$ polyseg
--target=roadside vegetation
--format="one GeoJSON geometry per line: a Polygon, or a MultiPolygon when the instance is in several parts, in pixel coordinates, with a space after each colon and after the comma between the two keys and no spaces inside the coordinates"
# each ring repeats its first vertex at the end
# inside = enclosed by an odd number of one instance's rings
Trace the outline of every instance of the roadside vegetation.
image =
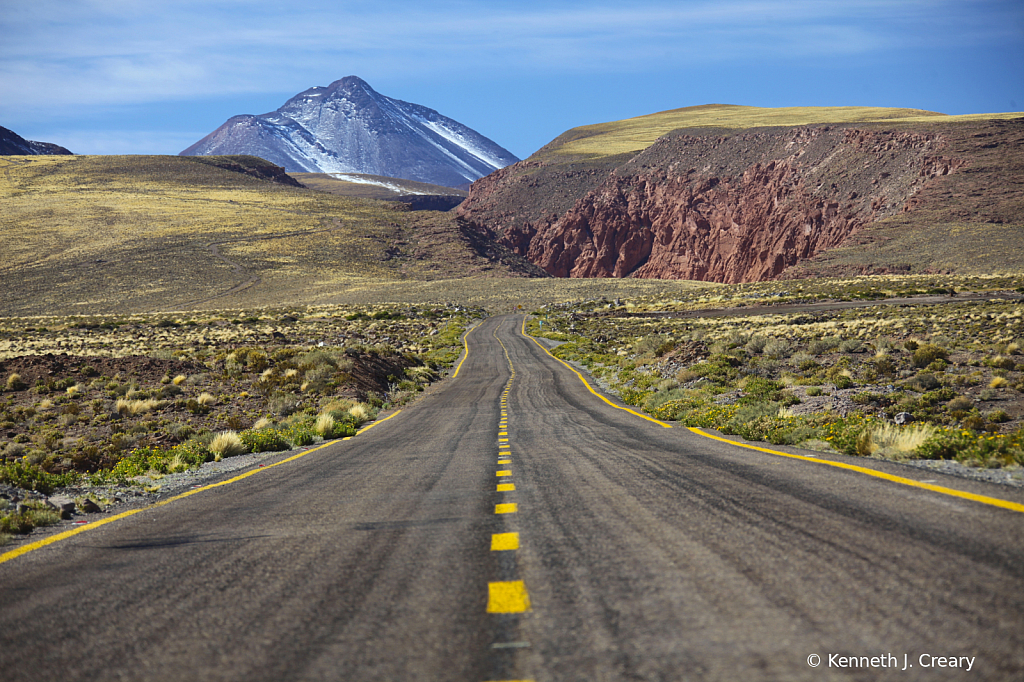
{"type": "Polygon", "coordinates": [[[452,306],[391,308],[366,306],[95,317],[0,318],[0,539],[61,518],[44,497],[69,488],[86,495],[91,487],[116,485],[144,489],[162,476],[196,468],[204,463],[249,453],[289,450],[351,435],[379,414],[409,402],[446,371],[462,351],[461,335],[480,313],[452,306]]]}
{"type": "Polygon", "coordinates": [[[1020,277],[984,278],[878,276],[848,280],[779,282],[729,287],[701,301],[650,299],[621,302],[596,300],[581,306],[549,306],[535,312],[527,327],[531,333],[562,342],[553,353],[583,366],[623,400],[658,418],[692,426],[712,428],[748,439],[825,451],[898,460],[949,459],[974,467],[998,468],[1024,466],[1024,307],[1019,300],[989,299],[939,304],[884,305],[822,312],[719,317],[653,317],[669,310],[685,310],[704,305],[726,308],[745,300],[812,301],[827,292],[834,299],[853,300],[977,289],[992,291],[992,284],[1019,291],[1020,277]]]}

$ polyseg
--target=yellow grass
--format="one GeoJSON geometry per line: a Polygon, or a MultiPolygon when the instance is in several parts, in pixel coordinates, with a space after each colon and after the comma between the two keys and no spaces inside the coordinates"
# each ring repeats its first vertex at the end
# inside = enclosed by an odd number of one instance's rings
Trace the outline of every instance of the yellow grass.
{"type": "Polygon", "coordinates": [[[829,123],[907,122],[947,122],[1022,117],[1024,113],[973,114],[952,116],[923,110],[873,107],[800,107],[768,108],[714,104],[676,109],[628,119],[579,127],[568,131],[549,147],[547,151],[569,155],[606,156],[645,149],[661,136],[680,128],[718,127],[723,128],[746,128],[768,126],[790,126],[829,123]]]}

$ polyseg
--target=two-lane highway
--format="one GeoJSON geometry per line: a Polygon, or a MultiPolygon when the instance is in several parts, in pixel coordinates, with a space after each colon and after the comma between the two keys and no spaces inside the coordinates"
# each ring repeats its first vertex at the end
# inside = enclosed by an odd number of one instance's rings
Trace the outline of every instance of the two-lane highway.
{"type": "MultiPolygon", "coordinates": [[[[239,680],[871,680],[1020,679],[1024,673],[1024,513],[815,462],[744,449],[649,421],[605,403],[566,367],[521,333],[521,316],[488,319],[467,336],[469,351],[456,376],[385,423],[270,470],[139,513],[0,563],[0,679],[239,680]],[[972,670],[940,666],[929,655],[971,664],[972,670]],[[886,666],[856,667],[872,657],[886,666]]],[[[945,478],[941,486],[1024,503],[1021,491],[945,478]]],[[[919,480],[938,476],[873,462],[872,470],[919,480]]]]}

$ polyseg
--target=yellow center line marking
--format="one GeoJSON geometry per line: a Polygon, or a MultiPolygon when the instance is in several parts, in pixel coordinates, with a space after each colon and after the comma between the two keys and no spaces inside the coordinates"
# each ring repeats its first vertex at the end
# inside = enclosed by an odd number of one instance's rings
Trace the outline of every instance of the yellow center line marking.
{"type": "Polygon", "coordinates": [[[510,448],[510,445],[508,444],[502,444],[498,446],[500,447],[498,448],[510,448]]]}
{"type": "Polygon", "coordinates": [[[506,436],[508,435],[507,432],[499,432],[498,436],[506,436]]]}
{"type": "Polygon", "coordinates": [[[512,472],[509,470],[498,470],[496,474],[497,477],[508,477],[512,475],[512,472]]]}
{"type": "Polygon", "coordinates": [[[497,463],[500,464],[507,464],[511,463],[511,459],[499,459],[497,463]]]}
{"type": "Polygon", "coordinates": [[[501,503],[495,505],[495,514],[506,514],[517,513],[517,503],[501,503]]]}
{"type": "Polygon", "coordinates": [[[515,532],[492,534],[491,551],[502,551],[515,550],[519,549],[519,533],[515,532]]]}
{"type": "Polygon", "coordinates": [[[498,441],[501,442],[507,442],[510,440],[507,438],[499,438],[498,441]]]}
{"type": "Polygon", "coordinates": [[[487,613],[523,613],[531,610],[529,597],[523,581],[505,581],[501,582],[491,582],[488,586],[489,595],[487,609],[487,613]]]}
{"type": "Polygon", "coordinates": [[[595,391],[582,375],[570,365],[555,356],[542,345],[537,339],[526,332],[525,327],[527,318],[524,316],[521,332],[523,336],[532,340],[540,347],[542,351],[563,365],[575,374],[591,393],[613,408],[627,412],[650,422],[655,423],[665,428],[672,428],[671,425],[655,419],[630,409],[617,405],[604,396],[595,391]]]}
{"type": "Polygon", "coordinates": [[[23,546],[0,555],[0,564],[35,550],[88,531],[133,515],[138,513],[152,510],[205,491],[228,485],[306,456],[338,442],[334,440],[325,443],[272,464],[251,470],[227,480],[197,488],[145,507],[124,512],[111,517],[91,522],[23,546]]]}
{"type": "Polygon", "coordinates": [[[1024,504],[1017,503],[1000,499],[921,482],[915,480],[889,474],[872,469],[842,462],[829,461],[813,457],[789,453],[737,442],[707,433],[695,427],[689,427],[690,431],[699,435],[740,447],[759,451],[775,455],[849,470],[900,484],[923,489],[938,493],[969,500],[1018,512],[1024,512],[1024,504]]]}
{"type": "Polygon", "coordinates": [[[496,492],[508,492],[515,491],[515,485],[510,483],[506,483],[502,484],[498,484],[496,492]]]}

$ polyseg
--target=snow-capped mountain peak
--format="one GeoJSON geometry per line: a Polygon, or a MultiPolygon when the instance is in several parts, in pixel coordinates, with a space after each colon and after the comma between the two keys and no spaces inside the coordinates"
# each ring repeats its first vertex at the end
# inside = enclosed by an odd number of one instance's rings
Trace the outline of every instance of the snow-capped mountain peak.
{"type": "Polygon", "coordinates": [[[294,172],[357,173],[394,177],[454,187],[466,184],[519,160],[514,155],[479,133],[429,108],[382,95],[357,76],[348,76],[326,87],[316,86],[296,95],[275,111],[258,116],[246,115],[233,117],[212,133],[184,151],[180,155],[249,154],[261,157],[294,172]]]}

